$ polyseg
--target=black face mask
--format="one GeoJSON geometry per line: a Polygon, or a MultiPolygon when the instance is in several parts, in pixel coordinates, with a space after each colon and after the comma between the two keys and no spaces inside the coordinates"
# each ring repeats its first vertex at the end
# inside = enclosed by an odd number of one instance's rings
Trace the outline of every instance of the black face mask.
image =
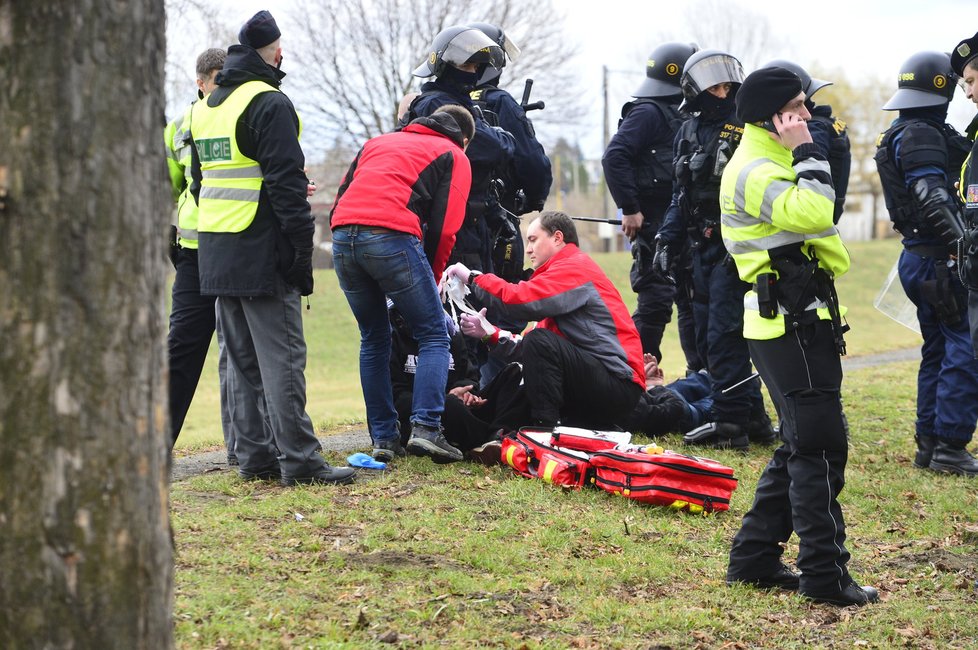
{"type": "Polygon", "coordinates": [[[456,88],[466,94],[475,88],[479,78],[479,72],[465,72],[448,64],[438,81],[456,88]]]}
{"type": "Polygon", "coordinates": [[[725,98],[720,98],[707,91],[702,93],[697,99],[698,108],[702,119],[709,121],[725,118],[731,114],[735,107],[734,97],[729,95],[725,98]]]}

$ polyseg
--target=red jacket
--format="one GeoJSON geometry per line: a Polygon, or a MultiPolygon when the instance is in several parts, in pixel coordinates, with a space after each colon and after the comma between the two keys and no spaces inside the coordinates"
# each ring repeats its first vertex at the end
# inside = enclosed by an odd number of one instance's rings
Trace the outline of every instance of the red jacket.
{"type": "Polygon", "coordinates": [[[330,215],[330,229],[346,225],[374,226],[412,234],[423,240],[425,251],[437,281],[443,272],[463,219],[471,181],[471,168],[461,146],[461,134],[453,118],[446,114],[438,114],[417,119],[400,131],[382,135],[371,139],[364,145],[351,165],[340,187],[330,215]]]}
{"type": "Polygon", "coordinates": [[[645,389],[645,373],[641,341],[633,321],[616,288],[597,264],[574,244],[566,244],[560,251],[535,270],[530,280],[512,284],[492,274],[477,275],[472,285],[474,293],[489,309],[518,320],[538,320],[537,326],[554,331],[581,349],[595,356],[614,376],[630,379],[645,389]]]}

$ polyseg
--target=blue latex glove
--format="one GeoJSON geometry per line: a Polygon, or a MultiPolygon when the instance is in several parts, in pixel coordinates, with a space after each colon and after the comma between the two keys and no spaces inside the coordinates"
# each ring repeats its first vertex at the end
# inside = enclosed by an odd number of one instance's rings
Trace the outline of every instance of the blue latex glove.
{"type": "Polygon", "coordinates": [[[347,461],[350,466],[369,469],[386,469],[386,463],[378,461],[366,453],[360,452],[348,456],[347,461]]]}

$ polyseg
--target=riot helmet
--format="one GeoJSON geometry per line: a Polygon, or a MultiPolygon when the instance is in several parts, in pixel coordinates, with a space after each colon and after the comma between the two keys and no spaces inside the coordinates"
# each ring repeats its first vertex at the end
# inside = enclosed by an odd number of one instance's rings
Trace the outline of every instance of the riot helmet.
{"type": "Polygon", "coordinates": [[[806,70],[796,63],[787,60],[777,59],[769,62],[760,67],[760,69],[777,67],[789,70],[795,74],[801,79],[802,85],[802,90],[805,94],[806,98],[810,98],[820,89],[829,85],[833,85],[833,82],[813,78],[806,70]]]}
{"type": "Polygon", "coordinates": [[[502,60],[501,64],[497,66],[486,64],[481,72],[478,85],[496,82],[500,76],[508,56],[509,61],[514,62],[520,57],[521,51],[514,41],[508,38],[500,27],[488,23],[476,22],[466,26],[477,29],[487,36],[503,50],[506,56],[502,60]]]}
{"type": "Polygon", "coordinates": [[[429,48],[426,60],[413,71],[413,76],[422,77],[440,76],[447,65],[458,66],[468,63],[485,64],[495,67],[502,67],[505,55],[502,49],[480,30],[465,26],[453,26],[445,29],[437,34],[429,48]]]}
{"type": "Polygon", "coordinates": [[[719,84],[728,83],[732,84],[731,97],[743,81],[745,76],[742,66],[739,60],[733,56],[718,50],[711,49],[698,51],[690,56],[684,67],[680,83],[686,107],[691,110],[697,110],[697,99],[709,88],[719,84]]]}
{"type": "Polygon", "coordinates": [[[686,62],[700,48],[694,43],[669,42],[656,47],[649,56],[646,67],[646,78],[632,95],[637,98],[644,98],[667,97],[681,94],[680,79],[686,62]]]}
{"type": "Polygon", "coordinates": [[[951,69],[950,54],[934,51],[927,51],[914,54],[904,62],[898,75],[898,89],[884,106],[882,110],[899,110],[943,105],[949,103],[953,95],[957,77],[951,69]]]}

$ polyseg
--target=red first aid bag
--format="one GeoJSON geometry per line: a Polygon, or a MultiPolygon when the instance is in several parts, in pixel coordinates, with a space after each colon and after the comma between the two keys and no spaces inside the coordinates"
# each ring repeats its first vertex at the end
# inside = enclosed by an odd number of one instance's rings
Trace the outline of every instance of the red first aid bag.
{"type": "Polygon", "coordinates": [[[627,432],[613,431],[603,431],[559,426],[554,428],[551,436],[550,445],[580,451],[591,452],[614,448],[619,444],[626,445],[630,443],[631,434],[627,432]]]}
{"type": "Polygon", "coordinates": [[[733,469],[711,459],[684,455],[667,450],[662,453],[650,454],[639,451],[606,450],[593,453],[590,460],[594,473],[593,482],[597,487],[638,501],[667,506],[692,512],[728,511],[731,496],[737,485],[733,469]]]}
{"type": "Polygon", "coordinates": [[[503,462],[525,477],[539,478],[558,486],[579,488],[589,481],[589,470],[588,455],[582,452],[551,446],[550,442],[552,433],[551,429],[529,429],[525,428],[504,438],[502,442],[501,455],[503,462]]]}

